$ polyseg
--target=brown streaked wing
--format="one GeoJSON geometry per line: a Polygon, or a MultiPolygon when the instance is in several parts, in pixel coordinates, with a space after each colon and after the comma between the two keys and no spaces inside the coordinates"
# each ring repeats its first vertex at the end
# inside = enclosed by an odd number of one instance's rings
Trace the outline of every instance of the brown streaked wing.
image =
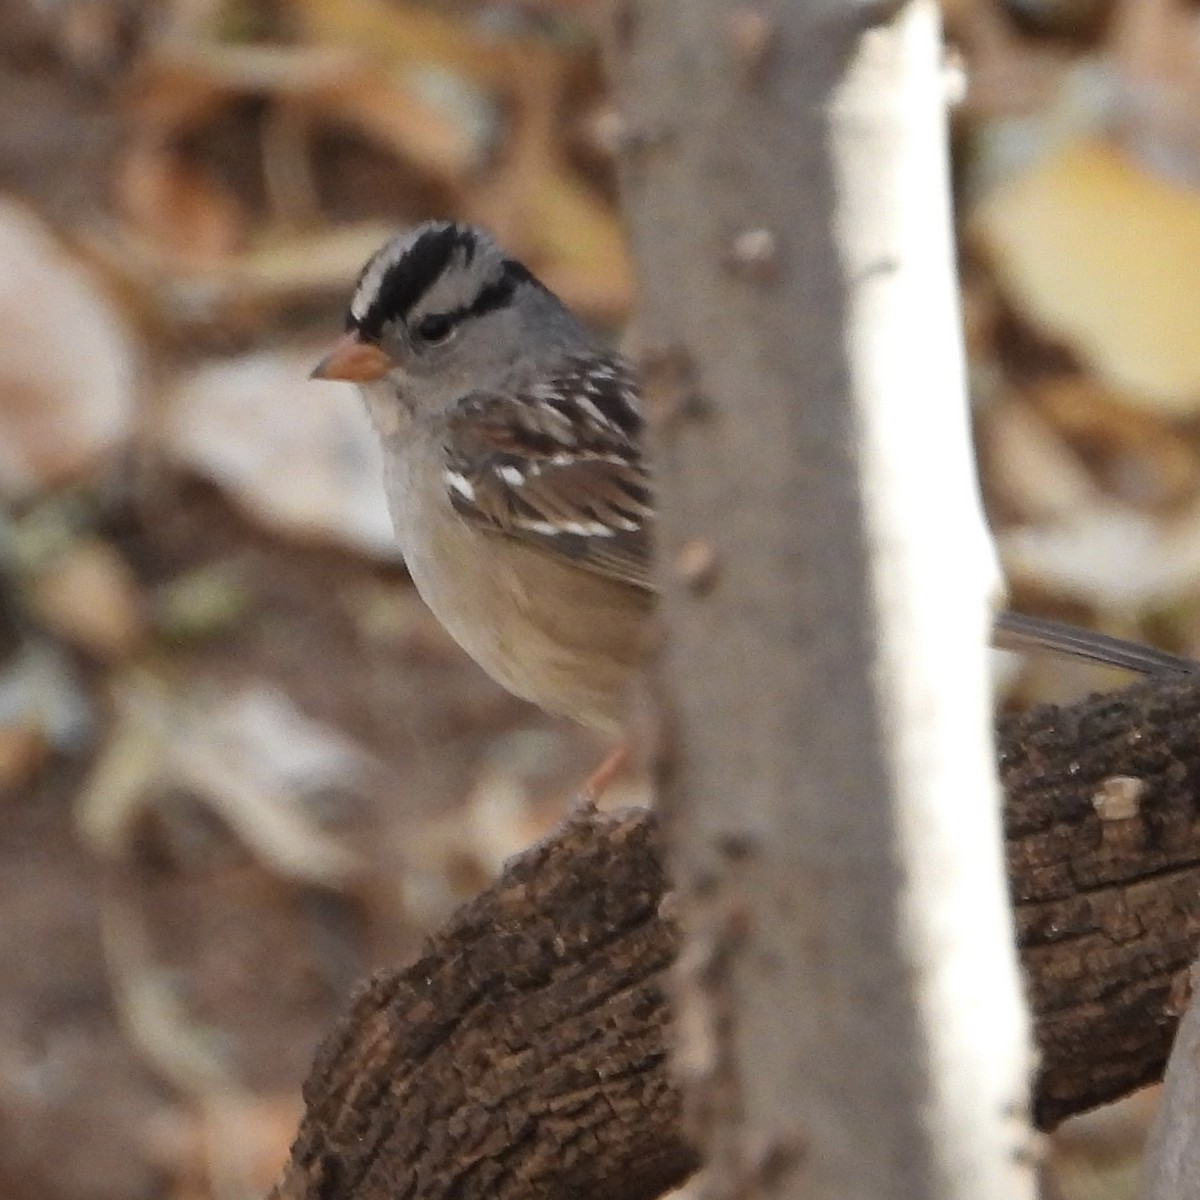
{"type": "Polygon", "coordinates": [[[580,567],[650,591],[653,506],[649,477],[641,454],[639,402],[626,366],[616,360],[569,361],[554,378],[515,395],[479,391],[463,398],[448,416],[444,480],[455,509],[467,519],[577,563],[580,567]]]}

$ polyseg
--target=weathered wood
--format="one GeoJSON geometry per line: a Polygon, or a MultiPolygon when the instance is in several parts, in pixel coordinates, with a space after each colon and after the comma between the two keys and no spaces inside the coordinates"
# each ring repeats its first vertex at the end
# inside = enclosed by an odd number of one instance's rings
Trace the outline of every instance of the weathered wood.
{"type": "Polygon", "coordinates": [[[665,882],[656,826],[649,814],[634,812],[615,819],[582,812],[550,840],[513,861],[497,884],[465,907],[429,942],[424,957],[402,972],[381,972],[357,995],[350,1012],[319,1053],[304,1092],[306,1111],[291,1161],[275,1195],[293,1200],[508,1200],[572,1196],[578,1200],[647,1200],[692,1171],[696,1157],[680,1137],[680,1103],[667,1071],[667,1015],[662,978],[677,949],[677,928],[661,911],[665,882]]]}
{"type": "MultiPolygon", "coordinates": [[[[306,1113],[276,1200],[540,1200],[569,1195],[587,1200],[639,1200],[683,1179],[695,1165],[668,1065],[667,968],[678,952],[678,931],[664,904],[665,880],[655,817],[642,811],[612,817],[582,811],[546,842],[512,862],[498,883],[469,904],[429,943],[421,960],[402,971],[381,973],[364,988],[319,1055],[305,1089],[306,1113]]],[[[1188,969],[1200,950],[1200,685],[1151,682],[1067,708],[1042,708],[999,723],[1010,883],[1040,1059],[1034,1112],[1043,1128],[1160,1077],[1168,1054],[1188,969]]]]}
{"type": "Polygon", "coordinates": [[[1039,1124],[1052,1125],[1071,1114],[1127,1093],[1160,1077],[1177,1017],[1171,992],[1200,949],[1200,688],[1193,684],[1146,683],[1072,707],[1045,707],[1001,723],[1000,740],[1009,878],[1016,910],[1018,937],[1041,1060],[1034,1107],[1039,1124]]]}

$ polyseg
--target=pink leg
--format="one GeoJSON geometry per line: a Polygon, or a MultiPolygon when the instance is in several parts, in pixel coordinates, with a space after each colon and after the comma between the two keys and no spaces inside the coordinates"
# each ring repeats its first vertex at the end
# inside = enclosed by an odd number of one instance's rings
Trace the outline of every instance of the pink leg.
{"type": "Polygon", "coordinates": [[[604,792],[631,760],[632,746],[630,739],[625,739],[616,746],[600,763],[584,782],[581,788],[581,797],[585,803],[593,804],[597,802],[604,792]]]}

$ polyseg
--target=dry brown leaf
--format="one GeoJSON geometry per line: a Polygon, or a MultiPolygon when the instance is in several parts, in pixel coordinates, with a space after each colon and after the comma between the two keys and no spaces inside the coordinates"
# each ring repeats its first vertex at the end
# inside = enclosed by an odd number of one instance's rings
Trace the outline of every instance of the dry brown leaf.
{"type": "Polygon", "coordinates": [[[161,141],[143,140],[128,147],[118,163],[114,182],[117,200],[125,216],[144,237],[160,245],[164,252],[175,256],[182,267],[201,269],[212,267],[234,253],[245,241],[248,230],[248,215],[234,192],[197,166],[186,162],[161,141]]]}
{"type": "Polygon", "coordinates": [[[615,209],[565,171],[551,169],[529,181],[527,230],[543,280],[573,308],[593,319],[614,320],[627,316],[632,305],[634,290],[632,269],[621,224],[615,209]]]}
{"type": "Polygon", "coordinates": [[[488,227],[534,267],[545,282],[571,306],[593,320],[612,321],[626,316],[632,303],[633,281],[623,231],[612,203],[585,184],[566,154],[562,112],[572,81],[573,59],[551,44],[530,41],[520,47],[521,67],[507,85],[511,108],[510,135],[491,177],[480,182],[467,198],[468,215],[488,227]]]}
{"type": "MultiPolygon", "coordinates": [[[[359,858],[325,828],[306,798],[331,790],[359,788],[375,765],[364,750],[340,732],[301,713],[285,694],[262,683],[250,683],[233,692],[193,681],[187,688],[147,670],[127,670],[112,681],[114,724],[75,806],[80,833],[94,853],[115,862],[130,853],[140,819],[167,795],[182,789],[209,807],[244,844],[281,877],[330,888],[346,885],[360,870],[359,858]]],[[[156,1007],[153,984],[145,999],[156,1007]]]]}
{"type": "Polygon", "coordinates": [[[991,493],[1022,522],[1043,521],[1060,517],[1099,500],[1099,492],[1077,454],[1036,408],[1020,400],[1010,399],[988,407],[979,419],[981,449],[980,454],[991,493]]]}
{"type": "Polygon", "coordinates": [[[390,64],[434,64],[506,95],[513,106],[511,144],[503,152],[500,173],[512,176],[508,181],[487,180],[480,199],[472,201],[471,213],[545,265],[561,261],[568,288],[580,284],[576,264],[592,273],[615,261],[611,275],[592,284],[598,309],[612,309],[628,302],[629,279],[621,238],[609,206],[590,193],[561,160],[561,103],[576,54],[568,48],[533,39],[487,35],[461,20],[414,5],[386,4],[376,0],[297,0],[312,38],[360,47],[390,64]]]}
{"type": "Polygon", "coordinates": [[[293,11],[308,40],[315,44],[357,48],[378,61],[394,64],[433,63],[483,83],[510,85],[519,78],[524,64],[522,39],[485,34],[458,17],[435,11],[432,7],[407,3],[390,3],[385,0],[292,0],[293,11]]]}
{"type": "Polygon", "coordinates": [[[1194,447],[1181,431],[1152,412],[1131,408],[1123,397],[1090,376],[1060,376],[1038,383],[1030,388],[1031,399],[1078,450],[1113,494],[1139,507],[1164,510],[1189,498],[1200,483],[1200,467],[1194,447]]]}
{"type": "Polygon", "coordinates": [[[115,548],[98,538],[80,538],[41,569],[30,583],[30,602],[33,613],[46,628],[69,643],[105,660],[119,660],[133,654],[145,635],[145,625],[136,579],[115,548]]]}
{"type": "Polygon", "coordinates": [[[1060,47],[1048,42],[1032,42],[1020,36],[1011,17],[1011,9],[993,0],[940,0],[948,32],[955,46],[960,47],[968,62],[967,85],[960,111],[971,116],[992,118],[1034,112],[1051,103],[1059,88],[1066,61],[1060,47]]]}
{"type": "Polygon", "coordinates": [[[444,183],[460,183],[480,159],[480,149],[472,131],[426,102],[402,79],[392,79],[378,70],[364,68],[331,84],[313,90],[305,99],[305,108],[314,116],[334,121],[360,132],[425,173],[444,183]]]}
{"type": "Polygon", "coordinates": [[[145,65],[132,77],[122,97],[123,111],[131,126],[143,133],[151,131],[163,136],[185,132],[200,124],[217,118],[229,102],[231,91],[223,80],[215,79],[192,62],[159,57],[145,65]]]}
{"type": "Polygon", "coordinates": [[[272,306],[318,295],[345,298],[364,262],[397,231],[395,227],[378,221],[364,223],[321,231],[309,235],[284,238],[265,238],[244,255],[227,263],[225,268],[200,282],[201,289],[216,303],[272,306]]]}
{"type": "Polygon", "coordinates": [[[364,409],[352,385],[310,381],[306,376],[323,352],[315,346],[310,353],[286,356],[263,354],[205,366],[189,374],[168,398],[163,418],[162,447],[170,459],[218,483],[248,512],[271,527],[295,536],[314,537],[386,558],[399,555],[384,493],[381,450],[364,409]]]}
{"type": "Polygon", "coordinates": [[[41,729],[28,725],[0,722],[0,798],[16,794],[31,781],[47,758],[50,748],[41,729]]]}
{"type": "MultiPolygon", "coordinates": [[[[344,301],[361,266],[397,229],[384,222],[369,221],[305,234],[290,231],[287,236],[272,230],[244,251],[203,270],[194,270],[128,225],[90,231],[82,240],[89,258],[129,293],[147,324],[169,328],[256,315],[299,301],[335,298],[344,301]]],[[[2,484],[3,457],[0,453],[0,480],[2,484]]]]}
{"type": "Polygon", "coordinates": [[[1085,602],[1104,612],[1136,614],[1169,606],[1200,589],[1200,505],[1196,504],[1167,520],[1110,500],[1104,500],[1064,515],[1052,523],[1008,528],[997,538],[1007,577],[1017,582],[1032,582],[1053,593],[1085,602]]]}
{"type": "Polygon", "coordinates": [[[24,208],[0,199],[0,498],[18,499],[91,472],[128,441],[133,421],[138,363],[132,340],[122,317],[90,273],[24,208]]]}
{"type": "Polygon", "coordinates": [[[1200,282],[1200,194],[1152,176],[1101,139],[1081,138],[1050,154],[1019,177],[994,189],[976,208],[971,225],[992,256],[997,273],[1018,307],[1051,335],[1070,344],[1132,402],[1173,414],[1190,414],[1200,408],[1200,282]]]}
{"type": "Polygon", "coordinates": [[[132,79],[124,97],[124,108],[135,127],[164,135],[184,133],[198,125],[213,120],[233,98],[255,95],[302,99],[312,91],[333,83],[361,69],[363,55],[334,46],[226,45],[211,43],[176,44],[148,59],[132,79]]]}

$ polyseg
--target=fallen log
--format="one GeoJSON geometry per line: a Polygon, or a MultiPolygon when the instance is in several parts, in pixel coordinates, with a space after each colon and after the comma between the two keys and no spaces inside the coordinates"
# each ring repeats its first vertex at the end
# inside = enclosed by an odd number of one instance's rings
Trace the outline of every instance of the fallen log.
{"type": "MultiPolygon", "coordinates": [[[[686,1178],[697,1165],[669,1062],[668,970],[680,950],[680,931],[670,915],[661,832],[653,814],[638,809],[614,816],[581,809],[550,838],[512,861],[499,880],[429,939],[421,959],[402,970],[380,972],[364,986],[319,1052],[304,1090],[306,1113],[273,1200],[529,1200],[570,1195],[577,1200],[646,1200],[686,1178]]],[[[1187,972],[1200,947],[1200,684],[1152,681],[1068,707],[1043,707],[999,722],[998,741],[1007,858],[1018,939],[1040,1059],[1035,1082],[1035,1121],[1043,1128],[1160,1078],[1186,992],[1187,972]]]]}

